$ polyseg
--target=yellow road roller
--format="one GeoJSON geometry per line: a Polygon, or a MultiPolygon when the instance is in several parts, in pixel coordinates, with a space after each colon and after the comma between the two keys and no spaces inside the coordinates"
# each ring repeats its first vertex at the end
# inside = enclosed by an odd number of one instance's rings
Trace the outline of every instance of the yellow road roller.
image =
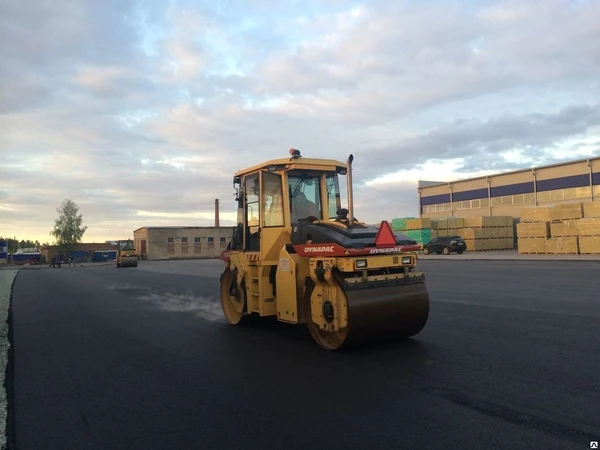
{"type": "Polygon", "coordinates": [[[116,264],[117,268],[136,267],[138,266],[138,257],[132,240],[121,240],[117,241],[118,247],[116,260],[116,264]]]}
{"type": "Polygon", "coordinates": [[[290,157],[272,160],[234,173],[233,184],[237,206],[237,224],[227,248],[221,255],[225,267],[220,279],[220,294],[223,313],[229,324],[239,325],[250,315],[276,316],[277,320],[291,324],[305,324],[315,342],[325,350],[335,350],[353,344],[388,338],[406,338],[416,335],[424,328],[429,316],[429,296],[423,272],[416,268],[418,244],[405,236],[395,234],[387,221],[372,227],[354,217],[352,179],[352,155],[344,162],[326,159],[304,158],[298,149],[290,149],[290,157]]]}

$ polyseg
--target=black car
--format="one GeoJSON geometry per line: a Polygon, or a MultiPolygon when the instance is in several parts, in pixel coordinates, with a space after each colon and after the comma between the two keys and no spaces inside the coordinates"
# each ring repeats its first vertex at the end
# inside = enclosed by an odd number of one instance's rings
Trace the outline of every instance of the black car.
{"type": "Polygon", "coordinates": [[[465,251],[467,247],[465,241],[459,236],[442,236],[433,239],[428,243],[423,245],[423,254],[435,253],[440,254],[449,254],[455,252],[461,254],[465,251]]]}

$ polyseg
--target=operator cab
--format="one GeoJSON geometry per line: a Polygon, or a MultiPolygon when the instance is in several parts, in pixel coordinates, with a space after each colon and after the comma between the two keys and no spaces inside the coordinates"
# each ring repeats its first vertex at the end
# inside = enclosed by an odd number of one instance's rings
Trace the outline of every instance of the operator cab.
{"type": "Polygon", "coordinates": [[[121,241],[119,242],[119,246],[121,251],[132,251],[134,250],[134,246],[131,240],[126,240],[128,241],[121,241]]]}
{"type": "Polygon", "coordinates": [[[339,212],[344,211],[341,199],[345,193],[340,190],[339,175],[346,175],[346,167],[337,161],[318,159],[303,159],[298,149],[290,149],[290,159],[274,160],[235,175],[233,182],[238,204],[237,224],[232,241],[229,246],[230,250],[261,251],[261,240],[267,235],[282,234],[282,227],[292,231],[303,218],[309,221],[326,221],[339,219],[339,212]]]}

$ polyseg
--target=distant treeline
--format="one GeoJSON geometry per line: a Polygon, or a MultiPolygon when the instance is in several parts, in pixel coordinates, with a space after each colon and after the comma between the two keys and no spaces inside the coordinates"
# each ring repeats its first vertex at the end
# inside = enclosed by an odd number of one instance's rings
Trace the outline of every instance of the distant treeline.
{"type": "Polygon", "coordinates": [[[14,253],[19,248],[31,248],[35,247],[39,249],[40,247],[49,245],[48,243],[40,244],[40,242],[36,240],[37,241],[25,240],[19,240],[15,237],[9,238],[0,237],[0,242],[5,240],[7,247],[7,251],[10,253],[14,253]]]}

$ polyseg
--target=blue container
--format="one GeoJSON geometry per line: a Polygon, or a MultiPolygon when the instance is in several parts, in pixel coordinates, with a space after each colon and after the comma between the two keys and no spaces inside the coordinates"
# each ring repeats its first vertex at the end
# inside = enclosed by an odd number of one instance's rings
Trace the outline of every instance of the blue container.
{"type": "Polygon", "coordinates": [[[37,252],[35,253],[16,253],[12,255],[12,261],[15,262],[20,262],[24,263],[29,262],[40,262],[41,260],[41,253],[37,252]]]}
{"type": "Polygon", "coordinates": [[[103,251],[95,251],[94,254],[94,261],[97,262],[104,262],[116,259],[117,251],[115,250],[105,250],[103,251]]]}

